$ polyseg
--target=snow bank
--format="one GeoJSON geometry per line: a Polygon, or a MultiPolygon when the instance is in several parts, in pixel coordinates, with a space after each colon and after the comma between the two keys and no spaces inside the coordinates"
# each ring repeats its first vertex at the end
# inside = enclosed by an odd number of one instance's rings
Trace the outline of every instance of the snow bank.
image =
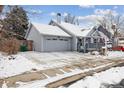
{"type": "Polygon", "coordinates": [[[29,71],[33,68],[37,67],[29,61],[29,60],[22,56],[18,55],[8,56],[4,56],[0,55],[0,78],[8,77],[16,75],[24,72],[29,71]]]}
{"type": "Polygon", "coordinates": [[[68,87],[70,88],[97,88],[104,87],[104,84],[114,84],[119,83],[123,78],[124,80],[124,67],[115,67],[117,68],[112,68],[103,72],[94,74],[93,76],[89,76],[81,80],[80,80],[73,84],[68,87]]]}
{"type": "Polygon", "coordinates": [[[113,58],[120,57],[124,57],[124,52],[120,51],[108,51],[107,54],[107,56],[105,57],[109,58],[113,58]]]}

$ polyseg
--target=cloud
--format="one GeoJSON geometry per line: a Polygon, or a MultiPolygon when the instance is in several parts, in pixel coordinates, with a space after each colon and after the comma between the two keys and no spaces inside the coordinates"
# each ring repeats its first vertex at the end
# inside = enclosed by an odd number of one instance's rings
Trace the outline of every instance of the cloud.
{"type": "MultiPolygon", "coordinates": [[[[52,16],[56,16],[58,14],[56,12],[52,12],[48,15],[52,16]]],[[[60,14],[62,15],[61,16],[65,17],[66,16],[69,14],[65,12],[60,14]]]]}
{"type": "Polygon", "coordinates": [[[95,9],[94,12],[95,13],[90,15],[84,16],[79,16],[78,19],[80,22],[85,22],[89,23],[87,22],[94,23],[98,23],[98,20],[103,20],[103,16],[109,14],[110,12],[115,16],[119,14],[114,10],[106,9],[95,9]]]}
{"type": "Polygon", "coordinates": [[[84,8],[94,8],[96,6],[92,5],[79,5],[79,7],[84,8]]]}
{"type": "Polygon", "coordinates": [[[97,19],[102,19],[102,16],[98,15],[89,15],[85,16],[79,16],[78,19],[80,21],[95,21],[95,23],[97,19]]]}
{"type": "Polygon", "coordinates": [[[68,13],[64,12],[63,15],[64,17],[68,15],[68,13]]]}
{"type": "Polygon", "coordinates": [[[113,9],[117,9],[118,7],[119,6],[114,6],[113,9]]]}
{"type": "Polygon", "coordinates": [[[26,11],[30,14],[42,14],[44,12],[40,10],[31,9],[26,11]]]}
{"type": "Polygon", "coordinates": [[[51,12],[50,15],[51,16],[56,16],[56,13],[55,12],[51,12]]]}
{"type": "Polygon", "coordinates": [[[102,20],[103,17],[101,15],[97,15],[93,14],[91,15],[83,16],[79,16],[78,19],[83,28],[92,28],[90,27],[94,26],[98,24],[98,22],[97,20],[99,20],[97,19],[102,20]]]}
{"type": "Polygon", "coordinates": [[[110,13],[111,13],[115,16],[119,14],[114,10],[108,9],[97,9],[93,11],[95,12],[94,13],[98,15],[106,15],[110,13]]]}

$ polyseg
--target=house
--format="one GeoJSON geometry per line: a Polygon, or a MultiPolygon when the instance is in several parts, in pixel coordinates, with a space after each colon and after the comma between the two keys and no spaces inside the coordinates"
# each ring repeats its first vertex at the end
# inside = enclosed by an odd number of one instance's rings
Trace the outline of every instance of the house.
{"type": "Polygon", "coordinates": [[[70,51],[72,50],[71,45],[71,36],[58,27],[56,26],[42,24],[36,23],[32,23],[30,27],[28,32],[26,34],[25,38],[28,40],[33,40],[33,46],[35,51],[43,52],[47,52],[60,51],[70,51]]]}
{"type": "Polygon", "coordinates": [[[50,20],[52,21],[48,24],[51,25],[56,26],[63,30],[63,31],[67,33],[71,36],[72,36],[72,50],[75,51],[81,51],[86,52],[96,50],[100,50],[101,47],[105,45],[104,42],[104,37],[101,36],[98,30],[94,27],[90,29],[84,30],[83,30],[77,25],[72,24],[60,21],[50,20]]]}
{"type": "Polygon", "coordinates": [[[85,52],[97,50],[98,52],[104,45],[105,47],[105,43],[111,40],[112,36],[112,34],[101,26],[100,25],[92,27],[91,29],[83,29],[77,25],[76,25],[72,23],[61,21],[58,16],[57,19],[58,20],[51,20],[49,24],[49,25],[42,24],[38,23],[32,23],[30,27],[28,32],[26,33],[26,37],[24,37],[28,40],[33,40],[33,46],[35,51],[46,52],[64,51],[74,51],[85,52]]]}

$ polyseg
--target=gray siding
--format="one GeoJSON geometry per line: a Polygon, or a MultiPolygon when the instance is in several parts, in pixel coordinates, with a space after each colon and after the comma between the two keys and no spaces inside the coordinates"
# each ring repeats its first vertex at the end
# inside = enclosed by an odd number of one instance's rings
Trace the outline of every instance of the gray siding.
{"type": "Polygon", "coordinates": [[[27,38],[27,40],[33,40],[33,47],[35,51],[40,51],[38,52],[42,51],[42,46],[43,48],[42,44],[43,38],[40,33],[39,33],[35,27],[32,27],[29,34],[27,38]]]}

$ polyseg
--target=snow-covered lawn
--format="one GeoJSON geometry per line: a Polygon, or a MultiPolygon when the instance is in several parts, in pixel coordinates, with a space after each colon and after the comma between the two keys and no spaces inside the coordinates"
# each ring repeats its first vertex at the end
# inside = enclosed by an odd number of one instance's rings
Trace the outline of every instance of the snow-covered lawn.
{"type": "Polygon", "coordinates": [[[82,53],[72,52],[66,52],[47,53],[31,52],[21,52],[23,53],[19,53],[16,55],[8,56],[2,55],[0,52],[0,78],[10,77],[16,75],[23,73],[27,71],[32,71],[32,69],[42,70],[52,68],[61,67],[69,64],[71,62],[68,60],[72,60],[75,59],[76,60],[83,55],[82,53]]]}
{"type": "Polygon", "coordinates": [[[0,55],[0,78],[8,77],[16,75],[22,73],[26,71],[30,71],[32,68],[36,68],[36,65],[34,64],[30,61],[24,57],[19,55],[15,55],[11,57],[12,56],[4,56],[0,55]],[[13,58],[15,59],[12,59],[13,58]]]}
{"type": "Polygon", "coordinates": [[[114,67],[116,68],[112,68],[108,70],[104,71],[100,73],[97,73],[92,76],[88,76],[85,78],[81,80],[80,80],[73,84],[68,87],[71,88],[97,88],[106,87],[103,85],[110,84],[115,84],[119,83],[123,78],[124,80],[124,67],[114,67]]]}

